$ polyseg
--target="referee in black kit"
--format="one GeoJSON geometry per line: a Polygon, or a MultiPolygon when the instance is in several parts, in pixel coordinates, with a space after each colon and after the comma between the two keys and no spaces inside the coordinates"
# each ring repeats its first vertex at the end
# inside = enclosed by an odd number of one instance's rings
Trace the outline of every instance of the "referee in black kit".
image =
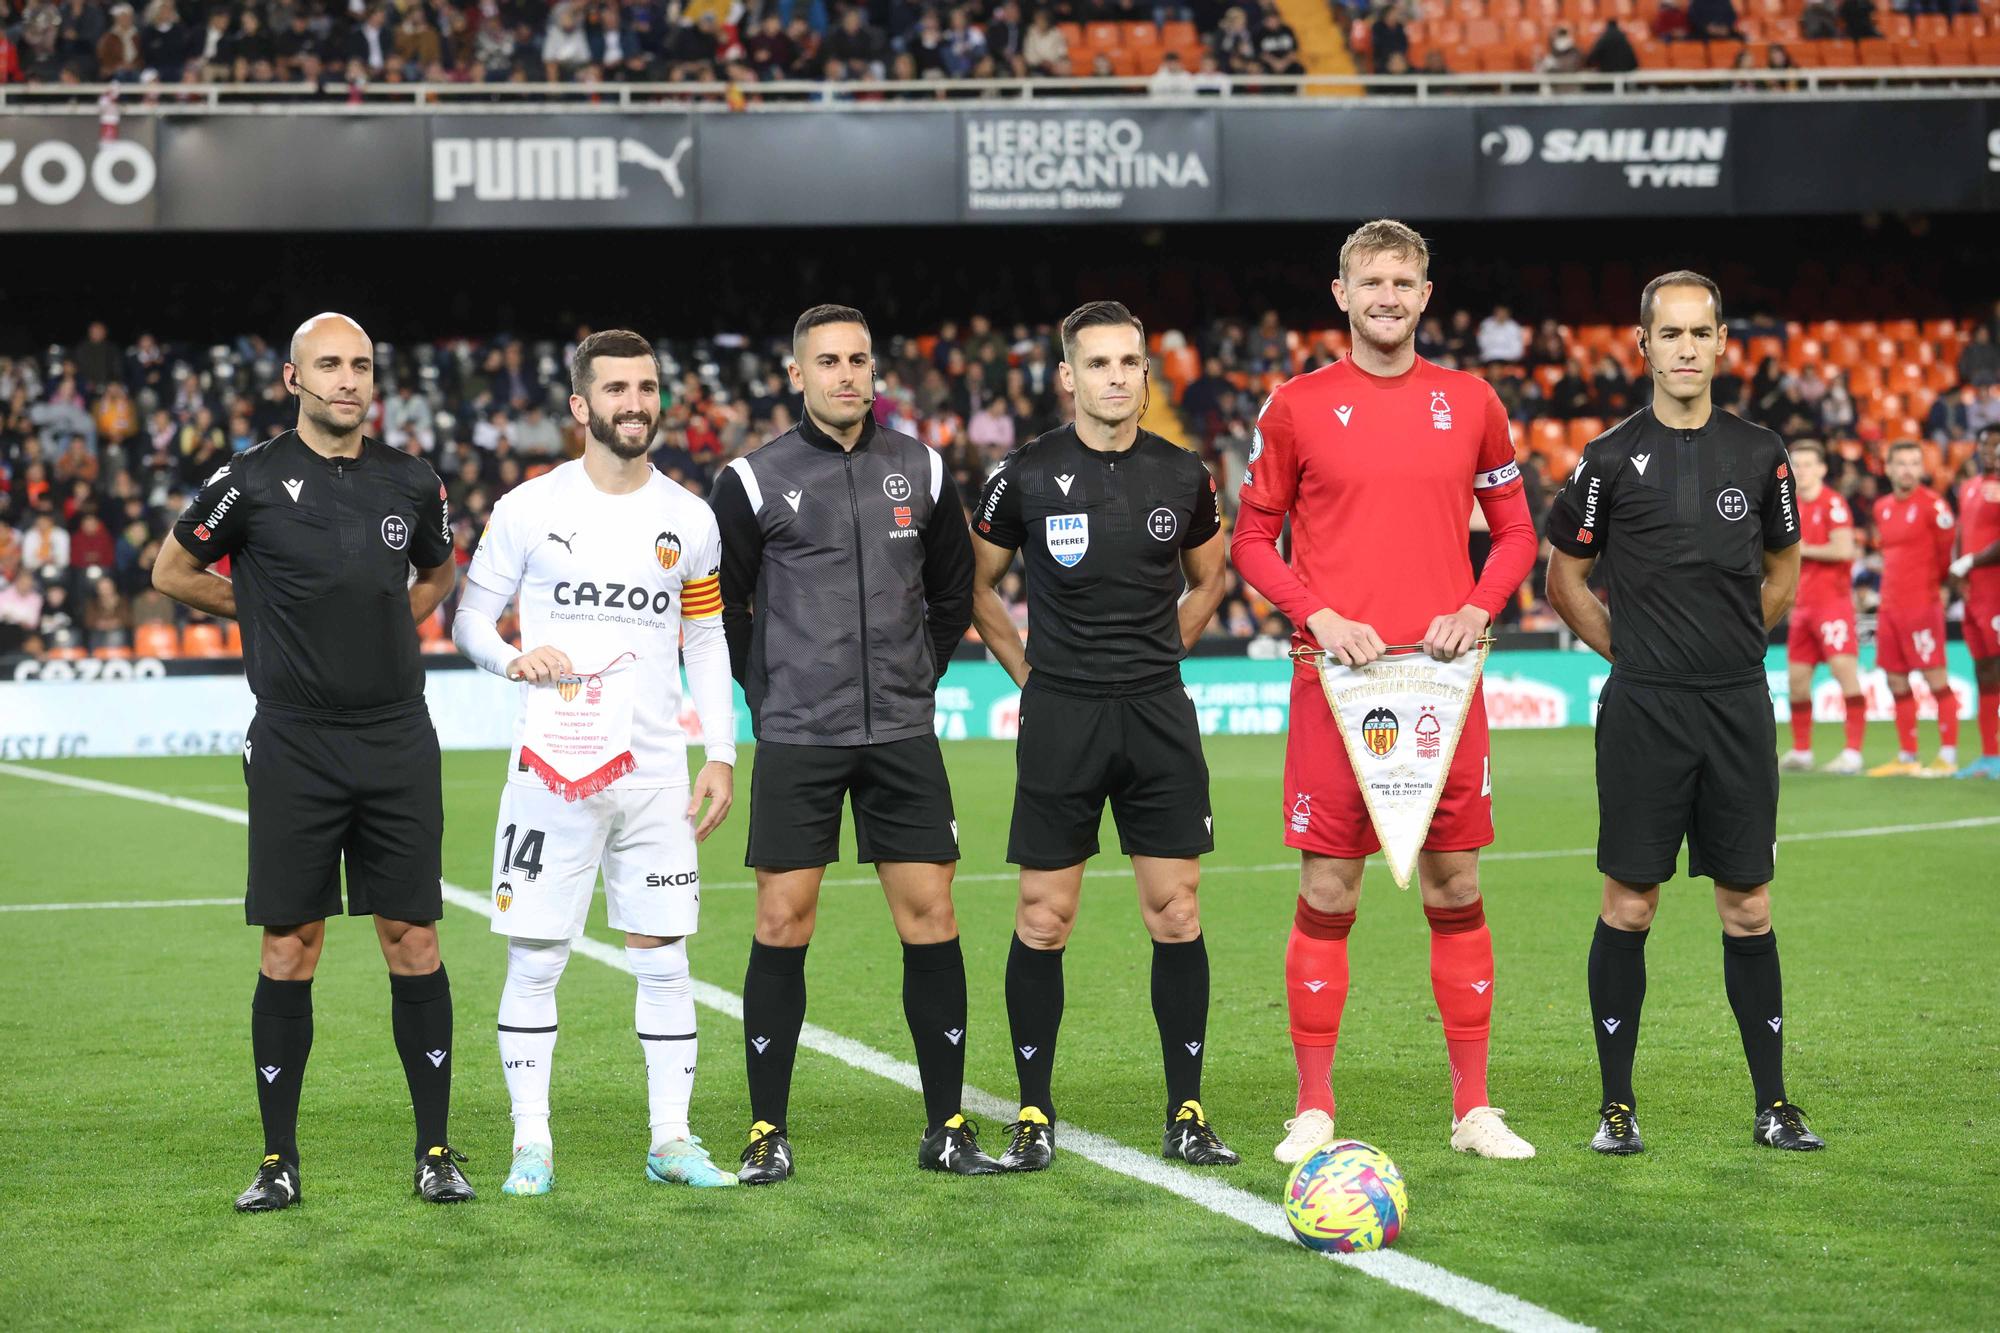
{"type": "Polygon", "coordinates": [[[1006,997],[1022,1106],[1000,1163],[1011,1171],[1045,1170],[1053,1158],[1052,1069],[1063,1004],[1063,952],[1078,909],[1085,862],[1099,850],[1098,831],[1107,796],[1137,883],[1141,916],[1153,941],[1151,992],[1166,1072],[1167,1108],[1163,1155],[1199,1165],[1235,1165],[1240,1160],[1209,1127],[1200,1099],[1210,974],[1197,903],[1200,855],[1214,849],[1208,778],[1194,706],[1180,679],[1179,662],[1200,636],[1223,596],[1226,566],[1213,478],[1195,455],[1140,427],[1150,375],[1143,326],[1122,303],[1099,300],[1078,308],[1063,321],[1060,383],[1075,401],[1075,422],[1020,446],[992,476],[975,516],[975,621],[989,650],[1022,688],[1016,790],[1008,859],[1022,867],[1015,928],[1006,974],[1006,997]],[[1031,634],[1027,649],[996,589],[1019,550],[1023,555],[1031,634]]]}
{"type": "Polygon", "coordinates": [[[1618,1156],[1642,1151],[1632,1076],[1645,983],[1644,948],[1662,882],[1671,878],[1685,836],[1691,876],[1712,878],[1721,922],[1725,986],[1749,1065],[1756,1103],[1753,1143],[1778,1149],[1813,1150],[1824,1146],[1786,1096],[1782,1073],[1783,990],[1768,893],[1775,860],[1778,779],[1774,717],[1764,664],[1768,632],[1789,612],[1798,585],[1800,528],[1788,456],[1779,437],[1712,405],[1710,385],[1727,337],[1719,288],[1704,275],[1677,270],[1651,281],[1641,296],[1637,340],[1654,385],[1652,404],[1592,442],[1550,509],[1549,599],[1576,634],[1613,665],[1597,717],[1598,867],[1605,875],[1602,908],[1588,962],[1588,986],[1604,1096],[1593,1150],[1618,1156]],[[1598,557],[1608,556],[1609,613],[1585,585],[1598,557]]]}
{"type": "Polygon", "coordinates": [[[311,984],[324,942],[324,919],[341,911],[340,870],[345,861],[349,914],[372,914],[390,974],[394,1034],[417,1121],[415,1189],[427,1201],[450,1204],[474,1197],[447,1142],[453,1007],[438,947],[442,813],[438,744],[427,711],[415,626],[452,590],[455,572],[441,481],[427,464],[361,435],[374,390],[372,343],[355,321],[330,312],[310,319],[294,333],[284,374],[300,405],[297,428],[245,451],[210,476],[178,521],[154,568],[154,586],[182,603],[242,624],[246,677],[258,704],[243,747],[249,802],[248,922],[264,929],[251,1024],[255,1079],[265,1134],[265,1156],[252,1185],[235,1201],[238,1211],[275,1211],[300,1201],[297,1107],[313,1034],[311,984]],[[227,580],[205,569],[224,555],[232,560],[227,580]]]}
{"type": "Polygon", "coordinates": [[[860,861],[874,862],[903,948],[903,1001],[919,1067],[926,1117],[917,1165],[964,1176],[998,1172],[961,1110],[967,1029],[965,974],[951,894],[958,830],[934,724],[936,684],[970,622],[972,559],[963,506],[938,452],[872,419],[875,371],[870,331],[859,310],[824,304],[806,311],[794,326],[791,380],[805,407],[798,427],[729,464],[712,499],[722,542],[721,596],[733,672],[744,687],[756,738],[746,864],[756,870],[756,922],[743,993],[745,1051],[753,1122],[738,1175],[746,1185],[782,1182],[795,1170],[787,1116],[791,1078],[806,1007],[804,968],[825,866],[837,858],[842,804],[851,794],[860,861]]]}

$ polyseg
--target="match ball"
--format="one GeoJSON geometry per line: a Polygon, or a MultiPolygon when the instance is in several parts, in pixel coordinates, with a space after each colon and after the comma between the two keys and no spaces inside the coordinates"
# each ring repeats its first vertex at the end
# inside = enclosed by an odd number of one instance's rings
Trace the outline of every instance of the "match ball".
{"type": "Polygon", "coordinates": [[[1368,1144],[1350,1139],[1329,1144],[1301,1161],[1291,1175],[1285,1197],[1285,1214],[1297,1239],[1308,1248],[1326,1252],[1357,1253],[1386,1248],[1395,1242],[1407,1213],[1406,1189],[1399,1169],[1383,1152],[1368,1144]]]}

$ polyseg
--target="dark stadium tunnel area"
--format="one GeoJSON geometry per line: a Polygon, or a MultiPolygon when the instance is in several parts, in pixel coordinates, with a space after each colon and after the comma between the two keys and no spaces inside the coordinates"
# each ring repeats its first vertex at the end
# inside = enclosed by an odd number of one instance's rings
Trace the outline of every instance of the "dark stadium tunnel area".
{"type": "MultiPolygon", "coordinates": [[[[1050,321],[1087,298],[1123,298],[1153,327],[1192,326],[1225,316],[1253,320],[1269,308],[1295,328],[1340,323],[1328,289],[1340,240],[1358,218],[1315,224],[1219,224],[998,227],[455,233],[159,234],[129,237],[23,233],[10,239],[0,271],[0,355],[39,352],[102,317],[124,338],[146,330],[168,341],[209,336],[219,320],[278,339],[315,310],[351,312],[379,339],[396,343],[505,329],[633,326],[674,337],[784,330],[804,306],[827,300],[859,305],[883,332],[919,331],[978,310],[1000,323],[1050,321]]],[[[1775,311],[1790,319],[1959,316],[2000,295],[2000,261],[1986,216],[1918,218],[1429,222],[1414,218],[1433,244],[1434,312],[1507,303],[1524,317],[1615,323],[1631,320],[1638,290],[1653,273],[1687,265],[1719,279],[1730,312],[1775,311]]]]}

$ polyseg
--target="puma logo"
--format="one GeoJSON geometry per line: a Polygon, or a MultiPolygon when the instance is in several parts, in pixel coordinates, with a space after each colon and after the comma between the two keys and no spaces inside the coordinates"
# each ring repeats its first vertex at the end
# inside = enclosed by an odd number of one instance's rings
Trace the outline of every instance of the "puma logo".
{"type": "Polygon", "coordinates": [[[547,535],[547,540],[562,545],[569,554],[574,555],[572,544],[576,532],[572,532],[569,538],[562,537],[550,531],[547,535]]]}

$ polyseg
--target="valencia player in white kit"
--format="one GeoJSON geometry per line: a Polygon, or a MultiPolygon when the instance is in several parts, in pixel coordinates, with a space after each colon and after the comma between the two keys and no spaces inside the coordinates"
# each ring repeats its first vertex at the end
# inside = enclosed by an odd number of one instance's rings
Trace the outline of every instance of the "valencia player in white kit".
{"type": "Polygon", "coordinates": [[[521,715],[495,833],[493,930],[510,938],[508,972],[499,1007],[499,1044],[515,1122],[513,1162],[504,1193],[546,1194],[553,1183],[548,1087],[557,1032],[555,987],[586,920],[600,867],[604,875],[610,926],[626,932],[627,956],[638,983],[635,1020],[647,1068],[651,1127],[648,1178],[700,1186],[734,1186],[735,1174],[717,1169],[687,1124],[697,1035],[685,938],[698,928],[698,843],[724,819],[732,802],[735,722],[719,587],[720,538],[709,507],[653,468],[647,455],[660,417],[659,370],[652,347],[635,333],[613,330],[587,337],[573,356],[571,410],[588,432],[584,455],[518,487],[498,502],[472,562],[453,640],[480,667],[521,682],[521,715]],[[681,659],[707,760],[690,787],[681,712],[681,659]],[[496,620],[518,591],[523,652],[498,634],[496,620]]]}

